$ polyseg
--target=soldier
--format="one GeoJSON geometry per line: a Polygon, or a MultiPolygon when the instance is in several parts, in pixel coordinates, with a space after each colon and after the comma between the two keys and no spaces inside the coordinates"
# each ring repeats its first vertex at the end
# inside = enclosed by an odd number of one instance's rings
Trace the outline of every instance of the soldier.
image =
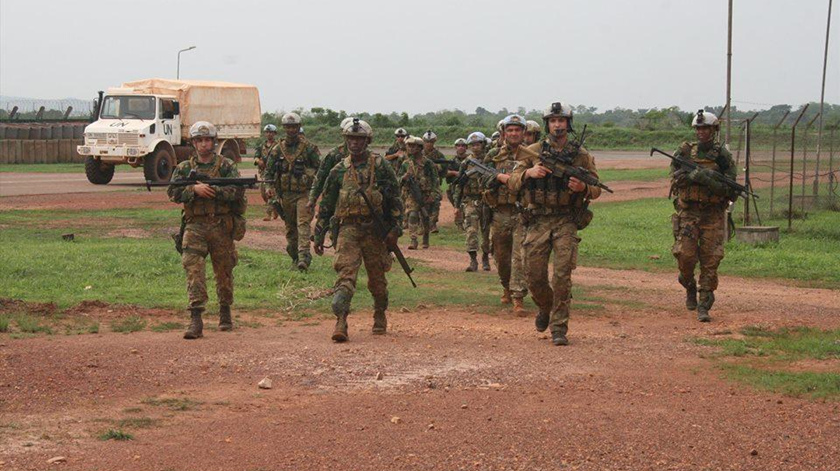
{"type": "MultiPolygon", "coordinates": [[[[277,127],[272,124],[267,124],[264,128],[265,140],[262,144],[258,145],[255,151],[254,165],[258,167],[258,175],[261,180],[265,180],[268,156],[277,143],[276,139],[277,131],[277,127]]],[[[260,194],[266,204],[266,216],[262,221],[269,221],[273,219],[277,219],[278,215],[275,206],[269,203],[273,196],[270,184],[264,183],[260,183],[260,194]]]]}
{"type": "Polygon", "coordinates": [[[523,142],[525,146],[529,146],[535,143],[540,140],[541,136],[541,128],[540,124],[535,121],[531,120],[526,120],[526,128],[524,140],[523,142]]]}
{"type": "MultiPolygon", "coordinates": [[[[314,214],[315,205],[322,191],[328,175],[332,168],[342,159],[347,155],[346,143],[343,143],[338,146],[331,149],[321,161],[315,180],[310,191],[307,207],[314,214]]],[[[346,125],[353,122],[354,117],[347,117],[340,122],[339,129],[341,133],[346,125]]]]}
{"type": "Polygon", "coordinates": [[[408,136],[408,132],[403,128],[398,128],[395,132],[395,143],[386,151],[385,158],[391,165],[395,173],[399,171],[400,166],[401,166],[406,154],[406,148],[405,141],[408,136]]]}
{"type": "MultiPolygon", "coordinates": [[[[171,202],[183,204],[184,229],[182,247],[182,264],[186,273],[191,322],[184,336],[185,340],[203,337],[203,325],[202,316],[208,299],[205,274],[206,256],[210,255],[216,282],[216,290],[220,307],[219,331],[232,331],[231,306],[233,302],[233,270],[237,263],[237,255],[234,240],[241,240],[245,233],[244,216],[247,201],[243,187],[233,186],[210,186],[203,183],[187,186],[168,186],[167,193],[171,202]]],[[[215,126],[207,121],[198,121],[190,127],[189,134],[195,153],[190,159],[179,164],[172,175],[172,181],[188,177],[191,170],[210,177],[236,178],[240,175],[234,162],[214,152],[217,134],[215,126]]]]}
{"type": "MultiPolygon", "coordinates": [[[[448,184],[446,192],[447,198],[455,209],[454,221],[456,226],[457,227],[463,230],[463,212],[460,207],[460,205],[456,205],[454,199],[454,189],[453,184],[459,173],[457,170],[447,169],[445,179],[448,184]]],[[[465,138],[457,138],[454,144],[456,153],[453,159],[459,166],[467,159],[467,144],[465,138]]]]}
{"type": "MultiPolygon", "coordinates": [[[[438,186],[435,192],[436,198],[433,204],[430,214],[430,233],[439,233],[437,225],[439,217],[440,209],[442,198],[439,185],[446,174],[446,170],[443,166],[432,163],[437,170],[438,178],[438,186]]],[[[423,144],[423,156],[430,161],[446,159],[444,155],[435,146],[437,138],[436,134],[429,129],[423,136],[422,140],[423,144]]]]}
{"type": "MultiPolygon", "coordinates": [[[[498,270],[500,281],[504,290],[501,301],[504,305],[513,303],[515,312],[519,315],[524,315],[523,299],[527,292],[526,282],[523,271],[521,252],[523,232],[519,230],[520,223],[518,191],[511,191],[507,186],[492,182],[483,193],[484,202],[493,210],[491,233],[493,256],[498,270]],[[519,237],[514,236],[519,232],[519,237]]],[[[502,129],[504,144],[488,164],[504,174],[511,174],[518,161],[539,158],[538,154],[522,145],[527,122],[521,115],[509,115],[503,120],[502,129]]]]}
{"type": "Polygon", "coordinates": [[[275,181],[275,198],[281,206],[284,219],[287,244],[286,250],[292,260],[292,264],[300,270],[307,270],[311,262],[310,238],[312,214],[307,206],[310,191],[320,164],[318,148],[299,134],[301,119],[297,113],[286,113],[281,120],[286,136],[273,150],[269,156],[267,178],[275,181]]]}
{"type": "Polygon", "coordinates": [[[422,247],[425,249],[429,247],[429,236],[432,214],[435,204],[440,199],[439,192],[438,168],[422,152],[424,141],[411,135],[406,141],[408,155],[402,165],[398,174],[406,213],[408,218],[408,226],[411,239],[408,249],[413,250],[418,249],[418,237],[422,236],[422,247]],[[421,194],[419,202],[412,193],[412,179],[421,194]]]}
{"type": "Polygon", "coordinates": [[[523,216],[527,221],[524,245],[527,286],[540,310],[534,322],[538,331],[544,332],[550,325],[553,345],[568,345],[567,333],[571,298],[571,273],[576,267],[579,239],[577,232],[589,223],[592,214],[587,208],[589,201],[600,196],[600,188],[588,185],[572,177],[567,179],[553,175],[548,168],[540,164],[539,155],[544,149],[572,152],[574,165],[584,167],[597,176],[594,159],[586,149],[569,140],[573,117],[571,107],[555,101],[544,111],[543,120],[548,132],[546,138],[528,147],[529,153],[520,160],[511,175],[499,174],[497,178],[500,182],[505,183],[512,192],[520,192],[526,207],[523,216]],[[548,278],[548,265],[551,252],[554,252],[553,265],[554,272],[550,285],[548,278]]]}
{"type": "Polygon", "coordinates": [[[715,135],[719,127],[718,118],[712,113],[699,110],[692,122],[697,139],[696,143],[683,143],[674,154],[695,162],[701,167],[691,171],[684,170],[675,162],[671,165],[672,183],[671,193],[675,195],[674,205],[676,213],[671,217],[675,241],[672,252],[678,262],[679,272],[679,282],[686,290],[686,307],[690,310],[697,310],[697,319],[703,323],[711,320],[709,313],[715,300],[714,293],[718,285],[717,269],[724,256],[726,207],[736,197],[727,186],[714,177],[714,172],[720,172],[735,180],[736,169],[730,152],[715,141],[715,135]],[[700,265],[699,288],[699,304],[697,299],[698,287],[694,274],[698,260],[700,265]]]}
{"type": "MultiPolygon", "coordinates": [[[[489,254],[490,244],[488,235],[483,231],[482,214],[482,183],[480,174],[474,174],[467,178],[466,173],[470,167],[469,162],[465,160],[461,165],[459,174],[461,179],[458,184],[453,186],[455,206],[464,213],[464,229],[466,233],[466,249],[470,257],[470,263],[465,271],[474,272],[478,270],[477,252],[479,248],[479,237],[481,235],[482,263],[487,265],[485,270],[489,270],[489,254]]],[[[486,139],[482,132],[473,132],[466,139],[472,153],[468,156],[483,162],[486,139]]]]}
{"type": "MultiPolygon", "coordinates": [[[[336,342],[348,341],[348,327],[347,320],[360,266],[364,262],[368,279],[368,288],[374,300],[374,313],[373,334],[385,334],[387,329],[386,311],[388,304],[387,280],[384,274],[390,270],[392,259],[388,248],[396,245],[401,232],[400,223],[403,213],[396,176],[391,167],[382,157],[367,150],[368,145],[372,139],[372,129],[366,122],[356,120],[342,130],[349,154],[330,171],[319,209],[316,234],[323,234],[323,228],[329,226],[331,219],[340,225],[333,266],[338,275],[331,309],[337,318],[332,340],[336,342]],[[385,241],[374,234],[370,210],[358,193],[361,188],[378,211],[392,228],[385,241]]],[[[315,242],[315,250],[318,255],[323,255],[323,236],[315,242]]]]}

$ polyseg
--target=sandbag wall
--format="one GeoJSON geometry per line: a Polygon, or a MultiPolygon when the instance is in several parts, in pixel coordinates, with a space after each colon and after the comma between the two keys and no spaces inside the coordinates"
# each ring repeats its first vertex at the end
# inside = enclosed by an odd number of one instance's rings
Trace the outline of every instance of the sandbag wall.
{"type": "Polygon", "coordinates": [[[83,162],[85,158],[76,152],[76,146],[84,144],[83,133],[87,122],[58,122],[56,123],[0,123],[0,164],[29,164],[83,162]]]}

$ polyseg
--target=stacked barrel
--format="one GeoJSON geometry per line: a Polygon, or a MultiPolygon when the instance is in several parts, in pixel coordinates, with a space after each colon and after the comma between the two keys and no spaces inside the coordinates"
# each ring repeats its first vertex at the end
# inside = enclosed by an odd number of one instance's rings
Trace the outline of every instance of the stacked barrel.
{"type": "Polygon", "coordinates": [[[21,123],[8,122],[0,123],[0,164],[27,164],[84,162],[84,156],[80,156],[76,151],[76,146],[84,144],[83,133],[87,122],[59,122],[21,123]]]}

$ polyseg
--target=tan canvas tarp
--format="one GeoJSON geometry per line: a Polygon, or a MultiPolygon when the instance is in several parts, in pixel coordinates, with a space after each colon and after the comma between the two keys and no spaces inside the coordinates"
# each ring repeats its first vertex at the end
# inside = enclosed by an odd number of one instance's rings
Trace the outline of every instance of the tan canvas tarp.
{"type": "Polygon", "coordinates": [[[122,88],[133,88],[136,92],[176,96],[180,104],[182,127],[186,129],[196,121],[208,121],[220,127],[224,127],[253,130],[255,126],[258,135],[261,121],[261,112],[258,89],[252,85],[210,81],[155,79],[147,79],[123,83],[122,88]]]}

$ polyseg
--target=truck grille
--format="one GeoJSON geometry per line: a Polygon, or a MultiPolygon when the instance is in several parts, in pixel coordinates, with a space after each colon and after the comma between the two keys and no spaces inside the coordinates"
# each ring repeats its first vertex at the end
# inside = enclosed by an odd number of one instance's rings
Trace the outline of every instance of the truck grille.
{"type": "Polygon", "coordinates": [[[134,146],[138,145],[139,138],[137,134],[118,134],[118,145],[129,145],[134,146]]]}

